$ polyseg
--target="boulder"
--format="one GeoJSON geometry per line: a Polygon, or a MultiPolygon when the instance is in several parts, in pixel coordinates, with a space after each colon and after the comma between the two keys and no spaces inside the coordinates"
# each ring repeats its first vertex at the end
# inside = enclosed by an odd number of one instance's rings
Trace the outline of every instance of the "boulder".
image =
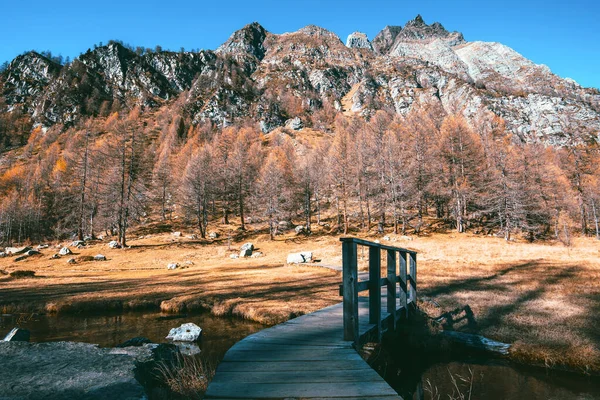
{"type": "Polygon", "coordinates": [[[288,221],[287,221],[283,220],[285,221],[280,221],[278,224],[278,229],[281,230],[287,230],[291,229],[291,223],[288,221]]]}
{"type": "Polygon", "coordinates": [[[254,245],[251,243],[245,243],[245,244],[241,246],[241,249],[239,257],[249,257],[251,256],[254,249],[254,245]]]}
{"type": "Polygon", "coordinates": [[[220,235],[216,232],[210,232],[208,236],[211,239],[217,239],[219,236],[220,235]]]}
{"type": "Polygon", "coordinates": [[[106,257],[104,255],[100,254],[99,254],[95,256],[94,257],[94,261],[106,261],[106,257]]]}
{"type": "Polygon", "coordinates": [[[186,266],[193,266],[194,264],[195,263],[190,260],[186,260],[183,264],[186,266]]]}
{"type": "Polygon", "coordinates": [[[71,243],[71,246],[74,247],[85,246],[85,241],[81,240],[76,240],[71,243]]]}
{"type": "Polygon", "coordinates": [[[178,268],[179,266],[179,264],[177,263],[170,263],[167,265],[167,269],[170,270],[174,270],[178,268]]]}
{"type": "Polygon", "coordinates": [[[93,237],[89,235],[88,235],[84,237],[84,241],[87,241],[85,242],[93,240],[93,237]]]}
{"type": "Polygon", "coordinates": [[[67,260],[67,263],[70,264],[76,264],[76,260],[73,258],[71,258],[67,260]]]}
{"type": "Polygon", "coordinates": [[[67,342],[30,343],[22,342],[1,342],[0,347],[0,359],[10,361],[0,363],[0,397],[4,399],[85,399],[90,400],[111,399],[130,400],[147,399],[148,395],[139,379],[146,381],[144,371],[150,373],[152,368],[157,368],[153,350],[146,346],[117,349],[111,348],[100,348],[94,344],[67,342]]]}
{"type": "Polygon", "coordinates": [[[294,117],[296,118],[289,119],[285,122],[285,126],[290,129],[295,130],[301,130],[303,127],[304,126],[302,120],[298,117],[294,117]]]}
{"type": "Polygon", "coordinates": [[[15,327],[7,334],[3,340],[5,342],[14,342],[18,341],[23,342],[29,342],[30,338],[30,330],[15,327]]]}
{"type": "Polygon", "coordinates": [[[0,252],[0,258],[5,258],[7,255],[5,252],[0,252]]]}
{"type": "Polygon", "coordinates": [[[26,255],[22,255],[17,257],[13,260],[16,262],[24,260],[29,257],[26,255]]]}
{"type": "Polygon", "coordinates": [[[231,254],[230,257],[232,259],[237,259],[240,257],[236,254],[231,254]]]}
{"type": "Polygon", "coordinates": [[[110,249],[111,248],[114,249],[118,249],[122,247],[118,241],[110,241],[108,245],[110,249]]]}
{"type": "Polygon", "coordinates": [[[297,253],[292,253],[287,256],[287,263],[290,264],[295,264],[312,262],[312,252],[301,252],[297,253]]]}
{"type": "Polygon", "coordinates": [[[387,241],[391,241],[391,238],[389,236],[385,236],[384,235],[383,240],[387,241]]]}
{"type": "Polygon", "coordinates": [[[59,255],[68,255],[72,254],[72,251],[67,247],[62,247],[59,252],[59,255]]]}
{"type": "Polygon", "coordinates": [[[51,259],[59,259],[60,257],[60,255],[56,253],[55,255],[54,253],[54,255],[49,258],[51,259]]]}
{"type": "Polygon", "coordinates": [[[171,329],[166,339],[183,342],[195,342],[199,340],[202,332],[202,329],[193,323],[184,323],[180,327],[171,329]]]}
{"type": "Polygon", "coordinates": [[[25,255],[28,256],[38,255],[41,254],[39,251],[35,250],[30,250],[26,252],[25,255]]]}
{"type": "Polygon", "coordinates": [[[181,237],[182,235],[182,233],[178,231],[177,232],[173,232],[172,235],[176,237],[181,237]]]}
{"type": "Polygon", "coordinates": [[[49,245],[47,244],[40,244],[35,248],[38,250],[45,249],[49,247],[49,245]]]}
{"type": "Polygon", "coordinates": [[[263,257],[263,253],[259,252],[255,252],[249,257],[254,258],[256,258],[263,257]]]}
{"type": "Polygon", "coordinates": [[[303,225],[299,225],[295,227],[295,230],[296,234],[301,234],[305,232],[306,230],[304,226],[303,225]]]}
{"type": "Polygon", "coordinates": [[[23,254],[30,250],[32,250],[32,248],[28,246],[23,246],[25,247],[8,247],[5,249],[5,253],[9,255],[16,255],[23,254]]]}

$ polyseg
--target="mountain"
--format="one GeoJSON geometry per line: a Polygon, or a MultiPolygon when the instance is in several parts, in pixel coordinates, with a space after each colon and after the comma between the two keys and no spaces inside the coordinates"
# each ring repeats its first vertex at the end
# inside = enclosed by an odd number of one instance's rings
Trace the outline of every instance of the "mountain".
{"type": "Polygon", "coordinates": [[[272,34],[257,23],[252,23],[233,33],[216,51],[182,52],[155,51],[139,53],[115,41],[88,51],[64,67],[33,51],[16,57],[0,76],[0,88],[4,105],[1,112],[8,114],[19,108],[29,115],[32,123],[47,126],[57,124],[72,125],[83,116],[101,116],[118,109],[138,105],[148,109],[175,103],[179,104],[194,123],[211,122],[221,127],[248,118],[259,122],[262,130],[268,132],[296,117],[310,124],[315,114],[328,109],[367,117],[379,109],[387,109],[403,115],[419,104],[437,105],[449,113],[460,112],[470,121],[490,111],[503,118],[508,128],[523,141],[540,141],[553,145],[566,145],[578,140],[600,139],[600,91],[582,87],[572,80],[554,75],[547,66],[535,64],[512,49],[499,43],[467,41],[460,32],[449,32],[439,23],[427,24],[420,15],[403,26],[387,26],[370,42],[365,34],[357,32],[350,35],[345,44],[332,32],[316,26],[308,26],[292,33],[272,34]]]}

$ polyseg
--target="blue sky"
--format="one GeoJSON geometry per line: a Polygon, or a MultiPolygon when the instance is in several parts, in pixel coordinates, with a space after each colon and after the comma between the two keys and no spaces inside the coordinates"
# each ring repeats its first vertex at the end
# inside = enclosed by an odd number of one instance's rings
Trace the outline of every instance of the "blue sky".
{"type": "Polygon", "coordinates": [[[420,13],[428,24],[439,21],[449,30],[461,30],[467,40],[497,41],[509,46],[535,62],[546,64],[558,75],[575,79],[584,86],[600,87],[600,2],[596,0],[555,1],[551,0],[507,0],[501,1],[467,0],[462,1],[412,0],[379,1],[375,0],[318,1],[312,0],[247,1],[231,0],[227,1],[177,0],[164,1],[148,0],[61,1],[35,0],[17,1],[1,0],[0,37],[0,62],[8,61],[26,50],[51,50],[53,54],[74,57],[101,42],[105,43],[110,39],[118,39],[135,46],[154,47],[158,44],[165,49],[213,49],[226,40],[231,33],[248,23],[256,21],[273,33],[291,32],[309,24],[319,25],[335,32],[344,40],[348,34],[356,30],[366,32],[371,39],[386,25],[402,25],[420,13]]]}

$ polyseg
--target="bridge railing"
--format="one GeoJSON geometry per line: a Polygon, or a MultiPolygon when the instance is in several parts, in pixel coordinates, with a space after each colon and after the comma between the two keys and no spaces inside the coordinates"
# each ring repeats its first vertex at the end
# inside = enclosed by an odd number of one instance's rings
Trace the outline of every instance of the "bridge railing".
{"type": "Polygon", "coordinates": [[[417,298],[417,252],[397,247],[389,246],[356,238],[341,238],[342,246],[343,278],[340,293],[343,297],[343,330],[344,340],[353,342],[358,345],[360,339],[359,332],[359,293],[369,290],[368,314],[369,324],[375,324],[376,333],[380,338],[382,333],[382,325],[381,304],[382,298],[381,287],[386,286],[386,307],[388,323],[394,326],[403,313],[408,316],[409,306],[415,306],[417,298]],[[364,246],[368,248],[368,280],[359,281],[358,266],[358,246],[364,246]],[[382,250],[386,251],[386,277],[381,277],[381,254],[382,250]],[[397,309],[397,301],[399,297],[399,306],[397,309]]]}

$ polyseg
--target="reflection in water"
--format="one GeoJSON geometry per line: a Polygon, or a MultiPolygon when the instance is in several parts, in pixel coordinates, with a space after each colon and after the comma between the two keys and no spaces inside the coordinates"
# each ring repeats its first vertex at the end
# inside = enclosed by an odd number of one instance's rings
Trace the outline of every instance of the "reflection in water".
{"type": "Polygon", "coordinates": [[[191,321],[203,329],[201,341],[196,345],[185,344],[185,354],[191,354],[201,352],[203,359],[215,363],[221,359],[226,351],[236,342],[247,336],[264,328],[261,324],[236,318],[216,317],[209,313],[189,314],[185,316],[175,316],[162,314],[158,312],[130,312],[99,315],[71,315],[49,316],[1,315],[0,320],[0,339],[16,326],[31,330],[31,342],[60,341],[75,341],[98,344],[102,347],[113,347],[133,337],[144,336],[156,343],[169,342],[165,339],[170,329],[191,321]]]}
{"type": "Polygon", "coordinates": [[[421,380],[413,389],[406,388],[401,375],[389,382],[395,389],[404,392],[405,399],[461,399],[512,400],[529,399],[533,400],[564,399],[579,399],[583,400],[600,399],[600,379],[556,372],[551,372],[530,368],[517,367],[501,361],[479,363],[475,361],[469,362],[447,362],[436,364],[430,367],[422,374],[421,380]]]}

